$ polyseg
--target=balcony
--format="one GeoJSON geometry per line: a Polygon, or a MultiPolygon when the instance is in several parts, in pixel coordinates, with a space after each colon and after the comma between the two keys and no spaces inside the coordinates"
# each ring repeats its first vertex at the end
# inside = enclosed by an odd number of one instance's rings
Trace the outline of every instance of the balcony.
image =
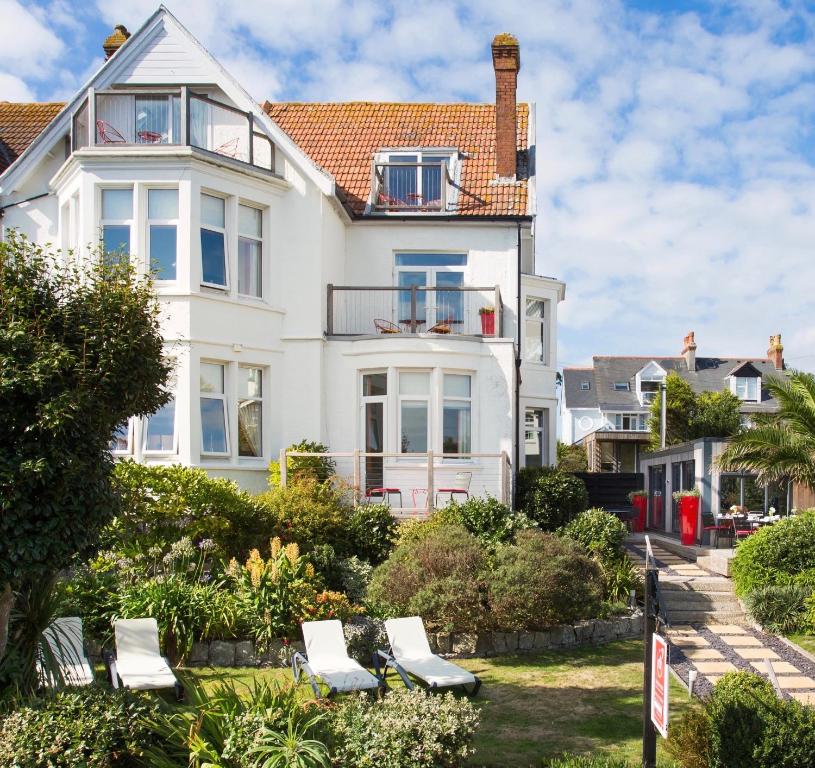
{"type": "Polygon", "coordinates": [[[501,337],[503,309],[499,287],[392,287],[340,286],[328,284],[327,291],[326,335],[331,336],[408,335],[428,334],[446,336],[501,337]]]}
{"type": "Polygon", "coordinates": [[[71,144],[73,151],[92,146],[99,147],[154,146],[163,145],[190,146],[269,171],[274,171],[274,148],[267,136],[255,130],[253,115],[203,95],[194,93],[185,87],[169,89],[119,89],[103,91],[88,90],[88,95],[73,115],[71,144]]]}
{"type": "Polygon", "coordinates": [[[451,192],[454,188],[453,181],[449,174],[447,157],[438,160],[422,161],[403,160],[384,162],[374,162],[373,211],[378,212],[445,212],[449,210],[451,192]]]}

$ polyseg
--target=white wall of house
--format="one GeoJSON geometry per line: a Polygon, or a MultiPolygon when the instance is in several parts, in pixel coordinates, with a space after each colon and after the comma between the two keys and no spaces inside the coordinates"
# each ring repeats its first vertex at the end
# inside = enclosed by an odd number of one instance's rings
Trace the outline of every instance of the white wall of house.
{"type": "Polygon", "coordinates": [[[591,433],[604,426],[606,419],[599,408],[564,408],[562,423],[562,441],[568,444],[575,443],[591,433]]]}

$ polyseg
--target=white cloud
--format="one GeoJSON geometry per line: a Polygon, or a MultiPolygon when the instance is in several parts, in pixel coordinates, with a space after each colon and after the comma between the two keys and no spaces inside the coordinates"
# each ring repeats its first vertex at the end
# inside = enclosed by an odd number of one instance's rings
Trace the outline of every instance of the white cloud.
{"type": "Polygon", "coordinates": [[[34,93],[22,79],[8,73],[0,72],[0,101],[8,101],[27,102],[35,100],[34,93]]]}

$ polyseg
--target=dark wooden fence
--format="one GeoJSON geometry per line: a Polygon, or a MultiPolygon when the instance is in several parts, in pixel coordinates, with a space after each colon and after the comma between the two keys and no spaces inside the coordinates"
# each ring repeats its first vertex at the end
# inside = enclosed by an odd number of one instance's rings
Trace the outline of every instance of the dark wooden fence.
{"type": "Polygon", "coordinates": [[[579,472],[574,474],[586,482],[590,507],[602,507],[608,510],[621,509],[629,509],[631,505],[628,499],[628,494],[632,491],[644,488],[644,477],[643,473],[579,472]]]}

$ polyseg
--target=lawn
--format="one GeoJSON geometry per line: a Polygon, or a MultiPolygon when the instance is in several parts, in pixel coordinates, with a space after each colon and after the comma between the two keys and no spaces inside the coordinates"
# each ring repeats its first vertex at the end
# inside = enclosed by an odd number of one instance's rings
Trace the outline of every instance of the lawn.
{"type": "MultiPolygon", "coordinates": [[[[482,722],[475,743],[477,753],[470,763],[474,766],[540,766],[541,759],[553,757],[565,751],[606,755],[629,760],[632,766],[638,764],[641,750],[641,711],[642,644],[638,641],[624,641],[597,648],[459,661],[483,680],[483,687],[474,701],[481,710],[482,722]]],[[[230,670],[207,668],[186,671],[206,685],[228,678],[247,683],[257,676],[286,681],[291,679],[289,670],[230,670]]],[[[687,691],[672,678],[671,685],[671,716],[675,717],[688,705],[687,691]]],[[[661,765],[672,765],[664,754],[660,752],[661,765]]],[[[304,684],[302,690],[307,694],[310,690],[304,684]]]]}
{"type": "Polygon", "coordinates": [[[811,654],[815,654],[815,636],[811,635],[795,634],[790,634],[787,638],[811,654]]]}

